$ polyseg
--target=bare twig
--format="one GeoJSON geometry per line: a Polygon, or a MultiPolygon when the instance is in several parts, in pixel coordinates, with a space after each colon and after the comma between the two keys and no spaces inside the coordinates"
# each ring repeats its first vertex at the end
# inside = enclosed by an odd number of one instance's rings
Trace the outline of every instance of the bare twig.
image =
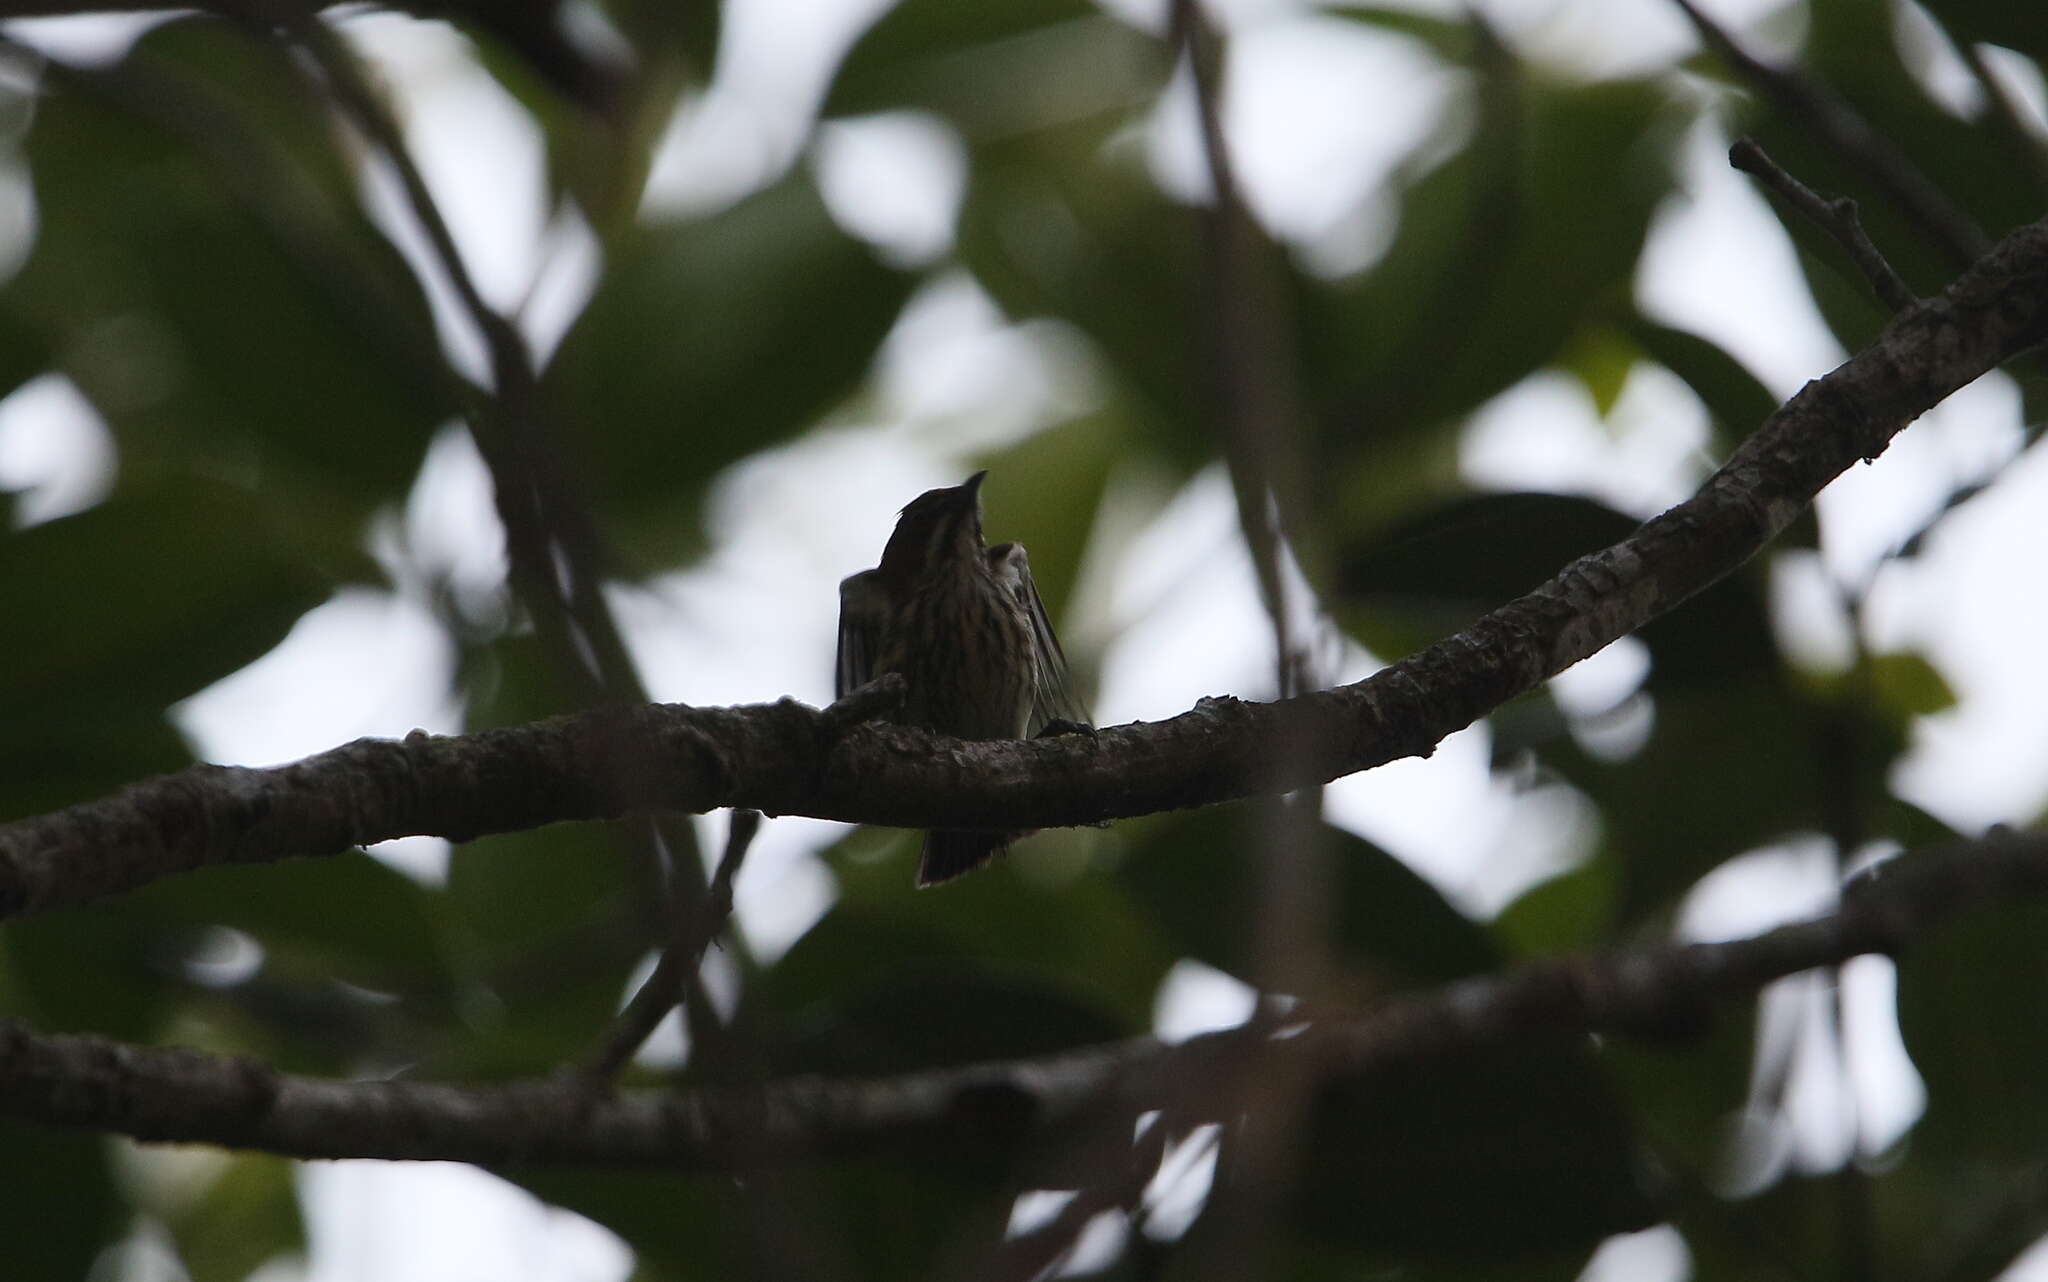
{"type": "Polygon", "coordinates": [[[1729,155],[1731,166],[1756,177],[1840,243],[1882,301],[1891,310],[1898,313],[1915,305],[1919,300],[1864,232],[1855,200],[1844,197],[1826,199],[1776,164],[1755,140],[1745,137],[1732,145],[1729,155]]]}
{"type": "Polygon", "coordinates": [[[733,880],[760,825],[761,813],[750,808],[731,811],[727,843],[706,897],[691,910],[679,896],[672,905],[676,920],[673,936],[653,971],[601,1039],[599,1047],[580,1071],[586,1079],[596,1084],[613,1079],[685,994],[687,977],[695,976],[707,949],[730,916],[733,905],[733,880]]]}
{"type": "MultiPolygon", "coordinates": [[[[1307,484],[1296,362],[1273,269],[1274,247],[1248,206],[1222,120],[1224,47],[1197,0],[1172,0],[1170,38],[1185,57],[1213,200],[1201,210],[1207,361],[1216,389],[1215,412],[1243,532],[1272,629],[1277,690],[1286,698],[1321,685],[1311,652],[1320,620],[1312,602],[1298,610],[1284,561],[1305,548],[1307,484]],[[1295,635],[1305,621],[1310,637],[1295,635]]],[[[1321,838],[1319,788],[1260,807],[1265,857],[1259,864],[1252,928],[1253,982],[1268,993],[1314,993],[1330,971],[1331,853],[1321,838]]],[[[1301,1073],[1275,1072],[1257,1076],[1229,1075],[1212,1082],[1210,1106],[1226,1112],[1250,1103],[1255,1092],[1267,1126],[1233,1132],[1224,1160],[1257,1165],[1261,1179],[1217,1190],[1209,1218],[1233,1227],[1201,1252],[1195,1276],[1251,1276],[1272,1219],[1267,1211],[1285,1196],[1308,1079],[1301,1073]]],[[[1113,1191],[1107,1183],[1082,1191],[1064,1211],[1077,1222],[1055,1228],[1070,1238],[1113,1191]]],[[[1268,745],[1276,758],[1308,755],[1312,744],[1283,738],[1268,745]]]]}
{"type": "MultiPolygon", "coordinates": [[[[1294,636],[1297,614],[1283,559],[1302,547],[1307,489],[1295,360],[1271,266],[1273,247],[1248,207],[1222,123],[1222,45],[1196,0],[1173,0],[1171,35],[1186,59],[1214,199],[1202,212],[1209,366],[1217,383],[1217,424],[1232,478],[1241,527],[1253,562],[1273,634],[1277,689],[1285,698],[1319,686],[1309,639],[1294,636]]],[[[1298,993],[1315,989],[1325,968],[1330,897],[1327,853],[1318,842],[1320,797],[1304,796],[1267,808],[1269,859],[1262,864],[1254,950],[1261,960],[1255,981],[1268,990],[1298,993]]],[[[1278,741],[1270,749],[1281,756],[1307,747],[1278,741]]],[[[1303,614],[1313,629],[1320,623],[1311,601],[1303,614]]]]}
{"type": "Polygon", "coordinates": [[[290,5],[281,7],[285,29],[315,62],[335,103],[393,167],[415,220],[491,358],[492,398],[472,406],[471,430],[493,473],[498,507],[526,605],[545,621],[553,615],[575,635],[556,644],[567,664],[588,670],[582,700],[636,702],[647,697],[612,617],[598,590],[601,578],[599,542],[584,505],[569,491],[568,466],[537,421],[536,376],[530,351],[516,326],[484,299],[398,127],[339,36],[314,14],[290,5]]]}
{"type": "Polygon", "coordinates": [[[488,1088],[390,1080],[342,1082],[281,1073],[253,1060],[120,1043],[93,1036],[35,1035],[16,1021],[0,1021],[0,1113],[41,1123],[87,1127],[149,1141],[208,1143],[298,1157],[638,1165],[709,1171],[812,1154],[874,1151],[945,1128],[949,1144],[1009,1148],[1019,1137],[1007,1122],[982,1132],[970,1120],[1000,1099],[1010,1120],[1021,1103],[1038,1126],[1056,1125],[1112,1095],[1122,1108],[1141,1108],[1162,1098],[1186,1105],[1185,1079],[1226,1066],[1307,1062],[1319,1076],[1367,1074],[1535,1037],[1667,1028],[1714,1000],[1749,996],[1773,980],[1870,952],[1895,953],[1957,914],[2048,895],[2048,837],[2007,832],[1901,858],[1848,887],[1839,911],[1753,937],[1724,943],[1650,947],[1529,964],[1341,1015],[1321,1011],[1287,1037],[1262,1027],[1205,1035],[1171,1047],[1143,1037],[1041,1057],[854,1080],[801,1077],[753,1088],[631,1091],[595,1098],[560,1078],[488,1088]]]}
{"type": "MultiPolygon", "coordinates": [[[[595,524],[571,480],[571,470],[542,420],[533,357],[517,327],[485,300],[402,135],[350,49],[317,13],[289,0],[218,0],[226,11],[279,26],[313,60],[333,101],[393,167],[414,218],[491,357],[491,392],[470,399],[466,418],[473,438],[492,475],[495,506],[506,532],[512,584],[579,704],[639,704],[648,695],[601,589],[605,556],[595,524]]],[[[619,836],[651,906],[668,897],[670,920],[701,912],[705,889],[694,833],[686,823],[655,817],[625,829],[619,836]]],[[[695,969],[679,978],[691,998],[686,1011],[693,1037],[708,1045],[720,1035],[695,969]]],[[[620,769],[636,768],[629,757],[614,756],[620,769]]]]}
{"type": "Polygon", "coordinates": [[[1981,228],[1912,162],[1910,158],[1849,105],[1798,69],[1775,66],[1746,51],[1727,31],[1704,14],[1693,0],[1673,0],[1695,27],[1703,42],[1742,76],[1813,133],[1845,161],[1865,173],[1904,214],[1939,244],[1958,268],[1979,259],[1991,243],[1981,228]]]}
{"type": "Polygon", "coordinates": [[[1300,403],[1274,282],[1264,260],[1271,248],[1246,203],[1221,122],[1221,48],[1195,0],[1172,0],[1170,40],[1187,58],[1203,151],[1214,195],[1203,211],[1208,362],[1216,382],[1219,427],[1232,478],[1242,528],[1274,634],[1278,690],[1284,698],[1314,686],[1307,645],[1293,636],[1294,613],[1282,560],[1291,543],[1298,549],[1306,491],[1299,436],[1300,403]]]}

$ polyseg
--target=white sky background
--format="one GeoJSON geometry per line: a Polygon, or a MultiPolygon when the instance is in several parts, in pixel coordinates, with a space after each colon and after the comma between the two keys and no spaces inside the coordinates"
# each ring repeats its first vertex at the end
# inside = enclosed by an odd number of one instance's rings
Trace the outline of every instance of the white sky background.
{"type": "MultiPolygon", "coordinates": [[[[904,500],[965,473],[961,419],[979,419],[995,440],[1070,410],[1062,351],[1043,326],[1011,325],[958,279],[927,289],[884,353],[875,420],[817,434],[735,468],[713,496],[714,549],[700,567],[612,597],[654,697],[703,703],[828,699],[838,578],[871,563],[904,500]]],[[[2029,641],[2043,635],[2048,463],[2037,455],[1948,522],[1916,564],[1876,572],[1868,624],[1876,645],[1927,648],[1961,695],[1961,707],[1929,724],[1897,777],[1908,796],[1961,828],[2032,820],[2048,796],[2048,678],[2029,641]]],[[[1384,242],[1387,221],[1370,196],[1455,85],[1404,43],[1280,0],[1233,0],[1231,138],[1257,208],[1318,262],[1357,261],[1384,242]]],[[[521,314],[536,347],[551,348],[585,296],[599,263],[588,229],[544,215],[540,142],[525,116],[446,27],[380,14],[346,24],[399,92],[410,144],[487,298],[521,314]]],[[[1122,564],[1087,566],[1068,629],[1109,642],[1095,714],[1100,724],[1174,716],[1205,694],[1270,690],[1269,642],[1223,477],[1208,473],[1175,498],[1122,564]]],[[[453,1282],[500,1277],[611,1282],[629,1272],[629,1255],[609,1234],[466,1166],[338,1163],[305,1167],[312,1259],[268,1270],[268,1282],[453,1282]]],[[[180,720],[209,759],[260,764],[288,760],[361,735],[456,729],[449,648],[413,598],[351,589],[307,616],[277,651],[182,706],[180,720]]],[[[1685,193],[1661,212],[1638,286],[1649,312],[1722,342],[1782,397],[1843,358],[1809,301],[1777,223],[1706,125],[1687,144],[1685,193]]],[[[1569,859],[1581,818],[1554,793],[1512,794],[1488,777],[1486,731],[1456,734],[1430,760],[1401,762],[1330,786],[1328,814],[1406,858],[1466,907],[1490,912],[1569,859]]],[[[881,6],[822,0],[733,0],[716,92],[684,110],[659,154],[647,201],[656,210],[715,204],[769,180],[805,147],[805,120],[854,19],[881,6]]],[[[1689,493],[1705,472],[1703,414],[1669,375],[1638,372],[1605,422],[1571,379],[1541,374],[1486,408],[1468,433],[1462,463],[1477,484],[1586,493],[1646,517],[1689,493]]],[[[1822,496],[1827,559],[1788,562],[1777,575],[1788,645],[1814,664],[1842,663],[1848,650],[1825,588],[1828,576],[1861,583],[1955,481],[1989,476],[2018,448],[2017,396],[1995,376],[1960,394],[1822,496]]],[[[945,129],[916,116],[832,125],[811,156],[836,214],[898,261],[929,262],[946,252],[962,160],[945,129]]],[[[1854,1100],[1841,1094],[1840,1047],[1793,1048],[1797,1126],[1777,1161],[1823,1170],[1849,1152],[1851,1104],[1869,1149],[1910,1125],[1921,1098],[1889,1017],[1890,964],[1874,960],[1849,979],[1854,1100]]],[[[464,436],[439,438],[412,499],[372,540],[402,586],[432,564],[485,592],[502,572],[487,478],[464,436]]],[[[88,406],[54,376],[0,401],[0,486],[30,489],[22,519],[40,520],[91,504],[104,491],[111,446],[88,406]]],[[[1526,56],[1607,74],[1648,70],[1691,51],[1691,35],[1670,5],[1588,0],[1499,0],[1482,6],[1526,56]]],[[[1689,938],[1732,938],[1828,906],[1834,890],[1823,859],[1800,845],[1753,853],[1700,886],[1680,927],[1689,938]]],[[[811,855],[839,826],[784,818],[766,825],[738,885],[738,915],[754,942],[779,952],[830,904],[831,878],[811,855]]],[[[1184,966],[1161,995],[1160,1030],[1180,1035],[1242,1018],[1245,994],[1224,975],[1184,966]]],[[[1681,1278],[1687,1266],[1677,1234],[1659,1229],[1608,1244],[1590,1273],[1602,1278],[1681,1278]]],[[[1595,712],[1641,679],[1642,654],[1624,643],[1559,680],[1566,706],[1595,712]]],[[[1159,114],[1150,155],[1168,190],[1200,190],[1187,110],[1170,102],[1159,114]]],[[[424,267],[450,348],[473,359],[479,348],[432,266],[424,267]]],[[[370,207],[425,262],[386,173],[367,183],[370,207]]],[[[422,877],[441,875],[446,846],[420,839],[380,851],[422,877]]],[[[16,29],[41,41],[102,39],[92,29],[37,22],[16,29]]],[[[1769,7],[1763,0],[1720,0],[1707,8],[1736,26],[1769,7]]],[[[1813,995],[1789,982],[1767,1000],[1788,1013],[1813,995]]],[[[1111,9],[1152,26],[1161,5],[1119,1],[1111,9]]],[[[1341,680],[1374,666],[1354,654],[1341,680]]]]}

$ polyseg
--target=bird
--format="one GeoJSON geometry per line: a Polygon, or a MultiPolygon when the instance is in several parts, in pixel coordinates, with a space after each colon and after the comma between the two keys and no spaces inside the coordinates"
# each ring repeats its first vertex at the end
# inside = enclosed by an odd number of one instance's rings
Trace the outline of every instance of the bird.
{"type": "MultiPolygon", "coordinates": [[[[1036,587],[1025,548],[1015,541],[984,547],[980,490],[988,473],[980,470],[959,485],[929,490],[904,506],[876,566],[841,581],[834,696],[839,699],[884,674],[900,673],[907,688],[894,720],[967,740],[1027,738],[1059,733],[1094,733],[1086,713],[1070,689],[1065,658],[1036,587]]],[[[950,881],[989,862],[1025,833],[968,829],[930,831],[925,837],[916,878],[919,888],[950,881]]]]}

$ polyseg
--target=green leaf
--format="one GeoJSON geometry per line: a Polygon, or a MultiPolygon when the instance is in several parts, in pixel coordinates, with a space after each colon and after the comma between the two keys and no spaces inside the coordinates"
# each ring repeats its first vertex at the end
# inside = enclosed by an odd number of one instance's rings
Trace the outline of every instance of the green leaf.
{"type": "Polygon", "coordinates": [[[156,706],[139,709],[94,706],[63,707],[34,718],[0,720],[0,818],[24,817],[92,800],[137,780],[183,768],[194,760],[184,740],[156,706]]]}
{"type": "Polygon", "coordinates": [[[1588,1249],[1607,1236],[1654,1224],[1660,1195],[1626,1116],[1583,1043],[1540,1041],[1401,1067],[1330,1085],[1320,1092],[1301,1130],[1306,1150],[1297,1180],[1299,1225],[1317,1239],[1364,1251],[1431,1255],[1588,1249]]]}
{"type": "Polygon", "coordinates": [[[7,711],[6,723],[27,728],[27,716],[74,718],[88,708],[113,710],[132,718],[138,710],[162,708],[237,670],[276,646],[299,616],[323,599],[327,586],[283,538],[270,506],[245,490],[193,478],[173,486],[119,495],[91,509],[0,537],[0,598],[34,606],[17,613],[6,629],[8,662],[0,677],[0,708],[7,711]]]}
{"type": "Polygon", "coordinates": [[[559,825],[528,832],[493,835],[458,845],[452,854],[445,893],[448,905],[473,941],[486,965],[506,964],[559,937],[612,918],[634,891],[634,874],[607,824],[559,825]]]}
{"type": "Polygon", "coordinates": [[[889,958],[889,967],[935,968],[1052,985],[1090,1008],[1113,1013],[1130,1032],[1149,1026],[1156,987],[1179,956],[1113,882],[1088,870],[1087,862],[1108,840],[1089,830],[1045,832],[1024,840],[1000,862],[933,893],[910,894],[916,841],[860,831],[825,856],[840,882],[839,903],[762,979],[764,997],[783,1010],[842,1001],[876,977],[874,957],[889,958]]]}
{"type": "MultiPolygon", "coordinates": [[[[1535,492],[1476,494],[1427,506],[1340,546],[1336,586],[1346,605],[1345,620],[1365,644],[1383,654],[1405,654],[1469,624],[1474,618],[1535,588],[1576,558],[1614,544],[1636,531],[1637,521],[1594,501],[1571,496],[1535,492]]],[[[1651,648],[1653,665],[1645,687],[1658,694],[1711,689],[1727,681],[1774,672],[1780,661],[1764,598],[1754,575],[1738,572],[1642,628],[1637,635],[1651,648]]]]}
{"type": "MultiPolygon", "coordinates": [[[[0,302],[0,398],[10,395],[24,384],[49,369],[55,358],[49,339],[41,327],[31,323],[18,312],[0,302]]],[[[0,511],[0,517],[8,517],[7,524],[12,527],[11,511],[0,511]]]]}
{"type": "Polygon", "coordinates": [[[1713,342],[1685,331],[1665,326],[1633,313],[1622,322],[1625,331],[1644,353],[1679,377],[1698,396],[1712,418],[1716,448],[1724,455],[1779,407],[1776,398],[1739,361],[1713,342]]]}
{"type": "MultiPolygon", "coordinates": [[[[1071,687],[1086,707],[1094,684],[1096,655],[1078,646],[1065,622],[1073,605],[1073,591],[1087,557],[1112,564],[1126,548],[1105,537],[1101,519],[1113,470],[1129,460],[1133,432],[1127,420],[1112,410],[1104,410],[1048,428],[984,460],[992,475],[985,492],[989,538],[1025,544],[1037,587],[1053,617],[1068,662],[1071,687]]],[[[1144,513],[1120,509],[1115,533],[1127,539],[1143,525],[1144,513]]]]}
{"type": "MultiPolygon", "coordinates": [[[[1135,1029],[1109,1012],[1053,984],[1020,975],[1003,975],[986,965],[911,954],[892,961],[873,976],[807,1010],[795,1036],[780,1047],[777,1058],[791,1071],[839,1076],[885,1076],[915,1070],[1038,1056],[1133,1035],[1135,1029]]],[[[858,943],[854,951],[871,959],[883,955],[859,945],[895,937],[887,928],[872,936],[850,915],[805,944],[845,949],[849,933],[858,943]]]]}
{"type": "MultiPolygon", "coordinates": [[[[911,891],[907,861],[866,861],[842,848],[833,860],[848,885],[839,903],[748,991],[735,1025],[757,1039],[773,1075],[883,1076],[923,1068],[1041,1055],[1128,1037],[1149,1024],[1149,998],[1168,962],[1141,924],[1109,914],[1117,897],[1099,878],[1073,883],[1057,894],[1007,869],[1027,853],[929,895],[911,891]]],[[[808,1193],[809,1221],[824,1240],[860,1259],[865,1276],[899,1276],[963,1236],[965,1222],[986,1221],[976,1232],[992,1241],[999,1233],[1017,1185],[1067,1187],[1077,1178],[1065,1138],[1029,1146],[1034,1111],[1028,1099],[1006,1086],[959,1093],[931,1124],[900,1130],[882,1152],[806,1168],[793,1176],[808,1193]],[[1028,1174],[1016,1165],[1033,1156],[1028,1174]]],[[[852,844],[871,848],[872,840],[857,834],[852,844]]]]}
{"type": "Polygon", "coordinates": [[[1643,1134],[1653,1137],[1663,1161],[1679,1170],[1702,1173],[1727,1169],[1729,1143],[1749,1099],[1755,1060],[1756,1001],[1724,998],[1680,1013],[1658,1032],[1662,1037],[1620,1036],[1602,1038],[1598,1056],[1643,1134]]]}
{"type": "MultiPolygon", "coordinates": [[[[602,0],[601,8],[643,55],[657,50],[681,61],[692,80],[702,83],[710,80],[723,26],[724,5],[698,2],[677,3],[673,0],[602,0]]],[[[551,18],[558,11],[547,10],[551,18]]]]}
{"type": "MultiPolygon", "coordinates": [[[[1824,820],[1822,765],[1828,747],[1824,713],[1771,679],[1657,695],[1653,731],[1641,751],[1624,761],[1595,761],[1566,738],[1540,748],[1541,759],[1599,805],[1603,828],[1602,857],[1614,860],[1617,873],[1616,924],[1638,922],[1644,914],[1669,909],[1698,879],[1733,856],[1782,837],[1819,828],[1824,820]]],[[[1854,780],[1864,797],[1882,797],[1885,765],[1874,755],[1860,760],[1854,780]]]]}
{"type": "Polygon", "coordinates": [[[492,1077],[549,1072],[586,1054],[619,1007],[629,972],[662,937],[656,915],[663,900],[658,887],[641,887],[612,825],[580,824],[488,837],[455,847],[444,894],[452,938],[468,976],[481,986],[482,1000],[464,1037],[450,1044],[433,1067],[439,1074],[492,1077]]]}
{"type": "Polygon", "coordinates": [[[242,931],[265,949],[265,971],[305,982],[342,982],[373,991],[398,995],[445,1010],[454,989],[439,895],[364,852],[352,851],[336,856],[285,863],[201,870],[158,883],[130,899],[136,909],[156,914],[166,925],[192,931],[213,925],[242,931]]]}
{"type": "Polygon", "coordinates": [[[1560,356],[1561,366],[1575,376],[1593,399],[1596,412],[1604,418],[1612,412],[1635,365],[1636,352],[1614,331],[1604,327],[1591,327],[1579,333],[1560,356]]]}
{"type": "MultiPolygon", "coordinates": [[[[1258,894],[1259,868],[1272,825],[1263,821],[1264,805],[1243,805],[1191,814],[1164,816],[1124,825],[1133,832],[1135,846],[1116,871],[1135,903],[1166,932],[1175,951],[1244,978],[1253,975],[1251,908],[1258,894]]],[[[1334,940],[1341,956],[1379,988],[1440,982],[1493,968],[1500,956],[1484,929],[1454,909],[1436,889],[1388,853],[1340,829],[1320,825],[1315,834],[1330,862],[1334,940]]]]}
{"type": "Polygon", "coordinates": [[[1496,58],[1482,60],[1477,123],[1468,144],[1402,193],[1400,231],[1377,267],[1354,280],[1305,284],[1298,324],[1307,372],[1307,389],[1325,426],[1319,463],[1343,477],[1382,470],[1420,437],[1429,437],[1564,353],[1582,327],[1601,323],[1627,295],[1651,214],[1668,189],[1675,134],[1661,85],[1648,81],[1608,81],[1582,85],[1550,82],[1496,58]]]}
{"type": "Polygon", "coordinates": [[[106,1139],[89,1131],[47,1128],[0,1118],[0,1168],[14,1173],[7,1196],[0,1199],[0,1240],[5,1240],[8,1271],[19,1278],[88,1278],[95,1258],[125,1229],[124,1209],[108,1160],[106,1139]]]}
{"type": "Polygon", "coordinates": [[[1190,318],[1201,314],[1202,263],[1197,213],[1169,202],[1152,182],[1137,149],[1114,141],[1130,122],[1121,112],[1005,139],[976,149],[959,219],[957,253],[979,282],[1011,317],[1055,317],[1081,331],[1104,356],[1113,411],[1129,423],[1133,442],[1179,474],[1189,474],[1214,458],[1209,368],[1190,318]]]}
{"type": "Polygon", "coordinates": [[[122,902],[98,907],[45,913],[10,920],[0,935],[0,967],[5,973],[4,993],[15,1013],[47,1032],[86,1032],[148,1044],[159,1034],[172,992],[167,963],[174,955],[173,942],[152,918],[122,902]]]}
{"type": "MultiPolygon", "coordinates": [[[[548,1202],[585,1216],[624,1238],[636,1254],[633,1282],[694,1282],[698,1279],[749,1278],[750,1248],[759,1249],[758,1239],[750,1239],[747,1198],[735,1179],[715,1176],[685,1176],[667,1172],[514,1167],[497,1172],[548,1202]]],[[[807,1215],[816,1213],[815,1202],[805,1208],[807,1215]]]]}
{"type": "Polygon", "coordinates": [[[264,1155],[236,1154],[197,1202],[166,1217],[166,1223],[190,1282],[241,1282],[263,1264],[282,1255],[303,1256],[308,1245],[293,1178],[293,1164],[285,1159],[264,1155]]]}
{"type": "Polygon", "coordinates": [[[1359,638],[1377,652],[1402,655],[1467,625],[1472,619],[1535,588],[1575,558],[1612,544],[1635,530],[1635,521],[1595,501],[1569,496],[1534,492],[1475,494],[1434,503],[1341,544],[1335,583],[1359,638]]]}
{"type": "Polygon", "coordinates": [[[1030,0],[994,5],[957,4],[942,0],[902,0],[861,38],[842,65],[826,100],[824,115],[837,116],[916,108],[944,115],[971,140],[1009,135],[1118,108],[1134,109],[1159,82],[1165,61],[1158,42],[1081,0],[1030,0]]]}
{"type": "Polygon", "coordinates": [[[417,283],[361,210],[351,172],[336,146],[331,119],[278,43],[211,18],[173,21],[155,28],[111,71],[55,79],[56,92],[41,101],[26,147],[39,207],[38,234],[29,262],[0,295],[10,326],[37,332],[111,426],[121,449],[124,481],[193,469],[240,478],[279,496],[278,513],[309,529],[321,526],[352,574],[368,572],[353,545],[369,512],[404,495],[434,427],[454,412],[433,326],[417,283]]]}
{"type": "Polygon", "coordinates": [[[614,513],[643,569],[674,564],[702,539],[700,503],[711,478],[725,466],[795,435],[855,393],[909,291],[912,278],[884,266],[833,222],[807,176],[798,172],[740,204],[701,220],[667,223],[630,231],[612,250],[595,294],[544,375],[544,393],[562,422],[576,425],[570,443],[596,500],[614,513]]]}
{"type": "Polygon", "coordinates": [[[2039,1089],[2041,1065],[2048,1064],[2048,986],[2039,981],[2048,966],[2048,904],[2017,905],[1964,916],[1919,942],[1899,963],[1899,1020],[1905,1044],[1928,1089],[1927,1109],[1913,1143],[1953,1159],[1974,1162],[1997,1156],[2027,1161],[2048,1146],[2048,1100],[2039,1089]]]}
{"type": "Polygon", "coordinates": [[[1955,707],[1958,701],[1954,690],[1928,657],[1918,652],[1903,651],[1874,654],[1869,659],[1869,676],[1878,696],[1886,706],[1910,717],[1930,716],[1955,707]]]}
{"type": "Polygon", "coordinates": [[[1952,37],[1960,41],[1987,42],[2028,55],[2038,62],[2048,57],[2048,11],[2037,6],[2012,4],[2002,0],[1923,0],[1923,7],[1936,18],[1952,37]]]}
{"type": "Polygon", "coordinates": [[[992,474],[985,491],[986,527],[992,540],[1022,542],[1029,553],[1033,578],[1056,620],[1068,601],[1091,541],[1112,470],[1126,457],[1130,435],[1128,424],[1114,413],[1100,412],[1055,425],[982,460],[992,474]]]}
{"type": "Polygon", "coordinates": [[[1608,941],[1614,910],[1616,876],[1611,861],[1594,856],[1567,872],[1547,880],[1520,896],[1493,921],[1492,930],[1518,956],[1555,956],[1590,950],[1608,941]]]}

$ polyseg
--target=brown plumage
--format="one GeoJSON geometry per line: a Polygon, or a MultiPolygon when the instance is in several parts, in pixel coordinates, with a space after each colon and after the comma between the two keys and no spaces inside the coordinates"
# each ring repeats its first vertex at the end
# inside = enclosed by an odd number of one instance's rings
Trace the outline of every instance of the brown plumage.
{"type": "MultiPolygon", "coordinates": [[[[1067,725],[1086,727],[1086,715],[1068,689],[1064,657],[1035,588],[1024,548],[1015,542],[983,547],[979,493],[985,471],[958,486],[927,491],[905,507],[876,567],[842,581],[835,691],[841,697],[877,676],[895,671],[904,677],[907,689],[897,720],[966,739],[1024,738],[1067,725]]],[[[946,830],[927,833],[917,883],[925,887],[963,874],[1002,852],[1020,833],[979,830],[946,830]]]]}

